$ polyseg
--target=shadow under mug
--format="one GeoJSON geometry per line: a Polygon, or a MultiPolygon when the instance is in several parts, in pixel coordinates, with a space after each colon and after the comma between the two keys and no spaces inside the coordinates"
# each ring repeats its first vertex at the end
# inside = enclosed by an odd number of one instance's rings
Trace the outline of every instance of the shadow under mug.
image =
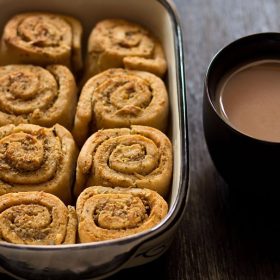
{"type": "Polygon", "coordinates": [[[211,61],[206,74],[204,88],[203,111],[203,121],[205,138],[211,158],[217,169],[226,182],[231,186],[245,190],[250,193],[267,194],[274,196],[280,195],[280,143],[265,141],[253,138],[240,132],[231,126],[221,115],[215,103],[215,99],[219,83],[225,75],[240,66],[254,61],[266,59],[280,59],[280,33],[259,33],[244,37],[239,39],[231,43],[219,51],[211,61]]]}

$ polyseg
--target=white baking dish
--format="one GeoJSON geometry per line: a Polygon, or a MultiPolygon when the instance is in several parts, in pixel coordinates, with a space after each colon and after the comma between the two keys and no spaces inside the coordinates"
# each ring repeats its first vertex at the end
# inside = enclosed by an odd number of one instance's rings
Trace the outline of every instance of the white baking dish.
{"type": "Polygon", "coordinates": [[[170,245],[186,205],[189,179],[188,166],[188,146],[184,64],[181,31],[174,8],[165,0],[59,0],[20,0],[0,0],[0,29],[3,30],[3,26],[11,16],[19,12],[38,11],[44,11],[68,14],[80,19],[84,28],[83,38],[85,46],[90,31],[96,22],[105,18],[122,18],[137,22],[151,30],[162,42],[168,62],[168,73],[165,81],[168,88],[171,108],[169,135],[173,143],[174,157],[174,165],[172,187],[169,202],[170,209],[168,215],[159,225],[152,229],[142,233],[124,238],[96,243],[53,246],[39,246],[17,245],[0,242],[0,267],[1,272],[9,274],[19,279],[57,279],[63,277],[67,279],[82,279],[101,278],[114,273],[121,269],[147,263],[162,255],[170,245]]]}

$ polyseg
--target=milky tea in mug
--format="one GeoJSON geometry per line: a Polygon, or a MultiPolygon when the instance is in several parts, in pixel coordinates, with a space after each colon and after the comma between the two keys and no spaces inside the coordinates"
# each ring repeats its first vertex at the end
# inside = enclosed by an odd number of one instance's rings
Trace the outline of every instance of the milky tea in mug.
{"type": "Polygon", "coordinates": [[[220,82],[217,88],[216,100],[215,101],[220,114],[225,120],[230,125],[237,130],[247,135],[257,139],[273,142],[280,142],[280,60],[261,60],[244,65],[225,76],[220,82]]]}

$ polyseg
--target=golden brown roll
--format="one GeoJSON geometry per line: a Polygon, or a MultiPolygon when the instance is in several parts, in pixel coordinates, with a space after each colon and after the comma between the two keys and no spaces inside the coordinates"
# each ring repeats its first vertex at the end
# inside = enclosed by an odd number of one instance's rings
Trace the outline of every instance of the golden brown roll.
{"type": "Polygon", "coordinates": [[[168,109],[168,95],[164,84],[162,80],[153,74],[147,72],[127,70],[119,68],[120,69],[109,69],[91,78],[85,85],[82,90],[79,100],[75,118],[73,133],[74,137],[81,147],[87,137],[92,132],[102,128],[109,128],[128,127],[133,124],[151,126],[164,131],[167,125],[168,109]]]}
{"type": "Polygon", "coordinates": [[[0,196],[0,240],[16,244],[41,245],[73,244],[76,240],[77,222],[77,217],[74,207],[70,206],[66,207],[60,199],[49,193],[33,191],[35,192],[25,192],[11,193],[0,196]]]}
{"type": "Polygon", "coordinates": [[[166,215],[168,210],[168,206],[165,200],[157,193],[148,189],[126,188],[117,188],[113,189],[108,187],[94,186],[85,189],[78,198],[76,207],[78,219],[78,230],[80,242],[85,243],[119,238],[145,231],[157,225],[166,215]]]}
{"type": "Polygon", "coordinates": [[[81,45],[82,27],[79,21],[72,17],[58,14],[32,12],[34,13],[26,13],[18,14],[11,18],[5,25],[1,41],[1,56],[2,64],[17,64],[26,63],[44,66],[51,64],[61,64],[71,68],[74,72],[78,71],[82,68],[81,45]]]}
{"type": "Polygon", "coordinates": [[[25,65],[8,65],[0,67],[0,126],[8,124],[12,124],[29,123],[36,124],[47,127],[50,127],[57,123],[62,125],[69,129],[72,129],[77,101],[77,89],[74,77],[67,67],[60,65],[50,65],[45,69],[39,66],[25,65]]]}
{"type": "Polygon", "coordinates": [[[66,203],[71,202],[71,190],[78,151],[72,136],[68,130],[57,124],[50,128],[46,128],[35,125],[27,124],[21,124],[17,126],[11,124],[6,126],[0,127],[0,195],[11,192],[34,191],[43,191],[51,193],[57,196],[66,203]]]}
{"type": "Polygon", "coordinates": [[[88,43],[88,52],[86,62],[86,72],[85,76],[88,78],[107,69],[120,67],[129,69],[145,71],[153,73],[158,76],[162,77],[166,71],[167,67],[164,53],[160,43],[147,29],[135,23],[120,19],[108,19],[98,22],[91,32],[88,43]]]}
{"type": "Polygon", "coordinates": [[[130,187],[147,188],[156,191],[163,196],[166,196],[169,190],[172,173],[172,146],[167,136],[157,129],[145,126],[139,126],[135,125],[130,128],[121,128],[100,130],[91,136],[86,142],[82,148],[77,161],[75,191],[76,197],[85,188],[89,186],[100,185],[107,187],[117,187],[115,186],[130,188],[130,187]]]}

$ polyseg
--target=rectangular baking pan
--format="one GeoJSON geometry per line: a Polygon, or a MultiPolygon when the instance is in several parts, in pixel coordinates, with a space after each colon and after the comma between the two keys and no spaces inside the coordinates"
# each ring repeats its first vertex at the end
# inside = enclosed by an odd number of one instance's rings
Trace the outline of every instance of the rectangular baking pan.
{"type": "Polygon", "coordinates": [[[168,72],[165,81],[169,93],[170,109],[169,136],[173,144],[174,158],[174,167],[171,193],[169,199],[169,212],[165,219],[157,226],[145,232],[124,238],[96,243],[52,246],[42,246],[18,245],[0,242],[0,273],[6,273],[18,279],[93,279],[102,278],[110,275],[122,269],[150,262],[164,253],[170,245],[186,206],[189,186],[189,159],[185,76],[182,38],[182,34],[177,15],[173,5],[165,0],[59,0],[20,0],[0,0],[0,30],[2,30],[6,22],[15,14],[20,12],[41,11],[68,14],[78,18],[84,27],[83,40],[83,45],[86,46],[89,33],[97,21],[107,18],[122,18],[141,24],[153,32],[159,39],[163,45],[168,63],[168,72]]]}

